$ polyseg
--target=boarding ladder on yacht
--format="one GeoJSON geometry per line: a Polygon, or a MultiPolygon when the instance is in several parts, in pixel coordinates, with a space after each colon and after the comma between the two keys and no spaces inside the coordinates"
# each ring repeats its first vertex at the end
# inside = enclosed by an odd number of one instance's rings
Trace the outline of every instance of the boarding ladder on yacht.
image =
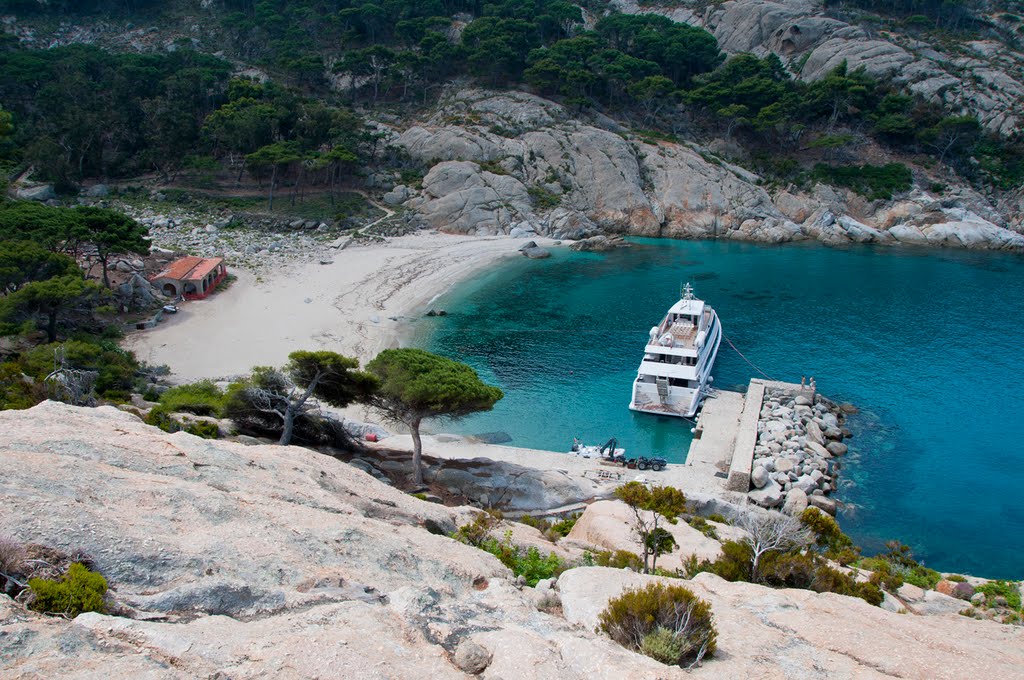
{"type": "Polygon", "coordinates": [[[669,393],[669,381],[667,377],[659,377],[656,378],[657,391],[659,396],[659,401],[663,404],[667,404],[669,393]]]}

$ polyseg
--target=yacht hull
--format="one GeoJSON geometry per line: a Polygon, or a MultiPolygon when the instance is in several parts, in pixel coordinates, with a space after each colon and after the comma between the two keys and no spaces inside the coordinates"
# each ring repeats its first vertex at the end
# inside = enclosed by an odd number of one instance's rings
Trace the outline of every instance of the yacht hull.
{"type": "Polygon", "coordinates": [[[721,326],[716,314],[711,312],[714,316],[709,328],[709,339],[698,355],[697,371],[689,382],[697,384],[685,387],[670,385],[659,386],[656,382],[650,382],[651,377],[656,377],[656,373],[645,373],[643,363],[633,384],[632,396],[629,407],[633,411],[671,417],[692,418],[696,415],[708,393],[711,374],[722,339],[721,326]]]}

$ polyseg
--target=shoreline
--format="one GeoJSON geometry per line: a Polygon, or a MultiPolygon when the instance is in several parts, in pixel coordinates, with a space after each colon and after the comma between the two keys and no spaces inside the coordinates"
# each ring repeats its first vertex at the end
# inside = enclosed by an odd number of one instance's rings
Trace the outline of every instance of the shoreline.
{"type": "MultiPolygon", "coordinates": [[[[402,346],[413,333],[410,321],[419,318],[439,297],[493,263],[518,254],[526,239],[419,233],[334,251],[307,260],[288,263],[272,270],[253,271],[228,267],[239,279],[229,288],[201,301],[191,301],[180,306],[177,314],[154,328],[129,334],[121,344],[149,364],[170,366],[173,382],[228,378],[249,372],[253,366],[284,364],[290,352],[302,349],[326,349],[357,358],[363,365],[383,349],[402,346]]],[[[552,247],[552,239],[534,238],[539,246],[552,247]]]]}

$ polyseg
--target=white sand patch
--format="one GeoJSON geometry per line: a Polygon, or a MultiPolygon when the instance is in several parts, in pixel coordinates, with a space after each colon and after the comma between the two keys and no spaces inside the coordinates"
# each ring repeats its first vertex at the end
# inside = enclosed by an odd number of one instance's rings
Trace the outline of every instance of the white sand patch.
{"type": "MultiPolygon", "coordinates": [[[[234,376],[246,373],[255,365],[282,365],[290,352],[300,349],[327,349],[367,361],[384,348],[399,346],[410,330],[409,322],[425,313],[428,304],[456,284],[504,257],[516,256],[525,242],[504,237],[476,237],[419,233],[365,246],[351,247],[332,254],[333,264],[322,265],[317,261],[294,263],[258,275],[229,267],[239,278],[229,289],[205,300],[183,303],[177,315],[169,316],[156,328],[131,334],[123,345],[150,364],[168,364],[177,382],[234,376]]],[[[550,245],[550,240],[537,238],[539,245],[550,245]]]]}

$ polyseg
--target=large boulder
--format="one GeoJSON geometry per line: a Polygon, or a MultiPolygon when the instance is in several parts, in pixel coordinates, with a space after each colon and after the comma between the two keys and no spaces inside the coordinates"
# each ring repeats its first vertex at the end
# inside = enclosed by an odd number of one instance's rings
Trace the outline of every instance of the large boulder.
{"type": "Polygon", "coordinates": [[[936,584],[935,589],[938,592],[961,600],[970,601],[975,593],[974,587],[969,583],[962,581],[954,581],[943,579],[936,584]]]}
{"type": "Polygon", "coordinates": [[[512,176],[495,174],[481,169],[475,162],[451,161],[435,165],[422,181],[426,200],[417,209],[427,227],[447,232],[486,235],[505,233],[511,224],[527,219],[533,219],[530,201],[526,186],[512,176]]]}
{"type": "Polygon", "coordinates": [[[764,508],[777,508],[783,504],[784,496],[782,488],[776,480],[769,480],[765,487],[751,491],[747,497],[754,503],[764,508]]]}
{"type": "MultiPolygon", "coordinates": [[[[640,549],[633,529],[632,514],[628,506],[620,501],[596,501],[588,506],[576,523],[567,538],[574,543],[591,546],[596,549],[613,551],[622,550],[639,553],[640,549]]],[[[721,555],[720,543],[682,521],[675,524],[663,524],[664,528],[672,534],[679,546],[670,554],[659,556],[657,566],[671,571],[682,568],[682,562],[691,555],[696,555],[700,559],[714,560],[721,555]]]]}
{"type": "Polygon", "coordinates": [[[42,184],[31,186],[24,186],[17,189],[16,194],[17,198],[23,200],[31,200],[43,202],[55,199],[56,195],[53,185],[47,184],[42,184]]]}
{"type": "Polygon", "coordinates": [[[765,487],[768,483],[770,481],[768,471],[762,466],[758,465],[753,468],[751,475],[751,483],[754,488],[761,489],[765,487]]]}
{"type": "Polygon", "coordinates": [[[782,511],[788,515],[796,517],[801,515],[807,508],[809,502],[807,493],[799,487],[795,487],[788,492],[783,506],[782,511]]]}
{"type": "Polygon", "coordinates": [[[425,466],[424,477],[436,484],[450,488],[467,497],[481,507],[492,507],[505,511],[538,514],[550,509],[579,503],[593,497],[593,489],[580,483],[577,479],[562,471],[554,470],[544,470],[482,458],[475,458],[470,460],[448,461],[430,459],[425,466]]]}

